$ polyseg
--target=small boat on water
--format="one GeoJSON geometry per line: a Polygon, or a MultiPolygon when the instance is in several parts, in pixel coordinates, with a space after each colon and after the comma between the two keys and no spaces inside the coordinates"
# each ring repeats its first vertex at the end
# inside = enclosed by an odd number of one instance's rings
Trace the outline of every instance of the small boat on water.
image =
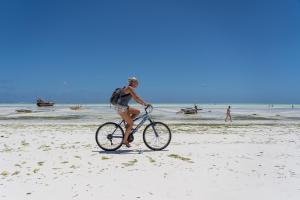
{"type": "Polygon", "coordinates": [[[80,105],[74,105],[76,106],[71,106],[70,109],[73,110],[79,110],[83,107],[80,105]]]}
{"type": "Polygon", "coordinates": [[[16,111],[16,112],[21,113],[32,113],[32,110],[26,109],[19,109],[17,110],[16,111]]]}
{"type": "Polygon", "coordinates": [[[178,113],[191,114],[197,114],[199,110],[203,110],[201,109],[199,109],[196,104],[194,107],[189,108],[185,108],[181,109],[178,113]]]}
{"type": "Polygon", "coordinates": [[[54,105],[55,103],[54,102],[46,101],[45,101],[40,98],[38,98],[36,103],[38,107],[50,107],[54,105]]]}

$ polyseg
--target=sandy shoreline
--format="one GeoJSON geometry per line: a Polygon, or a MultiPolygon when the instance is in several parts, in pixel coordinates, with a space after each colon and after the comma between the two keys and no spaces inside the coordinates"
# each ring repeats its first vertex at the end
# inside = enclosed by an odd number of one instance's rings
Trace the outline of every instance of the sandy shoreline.
{"type": "Polygon", "coordinates": [[[1,199],[97,199],[101,198],[116,199],[272,199],[298,199],[300,195],[300,125],[270,126],[243,126],[233,127],[227,126],[215,128],[203,126],[200,132],[175,131],[172,143],[166,151],[156,152],[150,151],[143,143],[139,133],[133,144],[133,147],[129,150],[125,147],[114,153],[103,152],[96,146],[94,138],[95,126],[66,125],[62,126],[58,124],[22,125],[1,124],[0,129],[0,155],[1,160],[0,181],[1,199]]]}

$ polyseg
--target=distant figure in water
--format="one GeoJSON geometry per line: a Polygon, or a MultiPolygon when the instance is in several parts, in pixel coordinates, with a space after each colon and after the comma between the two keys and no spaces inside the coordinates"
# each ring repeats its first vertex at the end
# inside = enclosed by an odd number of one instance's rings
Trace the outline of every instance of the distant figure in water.
{"type": "Polygon", "coordinates": [[[292,104],[292,110],[294,108],[294,104],[292,104]]]}
{"type": "Polygon", "coordinates": [[[228,120],[228,118],[230,122],[232,122],[231,111],[231,107],[230,105],[227,109],[225,121],[226,123],[228,120]]]}

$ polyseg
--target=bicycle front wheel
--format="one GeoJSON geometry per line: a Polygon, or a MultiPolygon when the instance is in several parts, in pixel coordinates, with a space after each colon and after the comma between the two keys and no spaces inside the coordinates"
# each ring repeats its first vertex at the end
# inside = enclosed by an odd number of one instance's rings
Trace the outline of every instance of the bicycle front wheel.
{"type": "Polygon", "coordinates": [[[107,122],[99,127],[97,131],[95,136],[96,140],[97,143],[100,148],[106,151],[114,151],[120,148],[122,145],[123,140],[124,136],[124,132],[122,128],[117,124],[113,122],[107,122]]]}
{"type": "Polygon", "coordinates": [[[146,146],[152,150],[158,151],[156,150],[162,150],[166,148],[169,144],[171,140],[171,132],[168,126],[165,124],[161,122],[154,122],[146,126],[146,127],[143,133],[143,140],[146,146]]]}

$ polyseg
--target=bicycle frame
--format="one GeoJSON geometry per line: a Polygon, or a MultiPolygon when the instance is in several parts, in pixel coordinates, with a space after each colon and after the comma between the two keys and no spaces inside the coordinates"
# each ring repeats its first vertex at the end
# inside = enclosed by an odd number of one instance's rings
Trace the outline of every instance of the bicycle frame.
{"type": "MultiPolygon", "coordinates": [[[[133,119],[133,121],[138,121],[136,120],[142,119],[140,123],[134,128],[133,129],[130,134],[131,135],[137,132],[140,127],[148,120],[150,123],[150,124],[154,122],[151,118],[148,111],[147,110],[147,109],[149,106],[145,108],[145,113],[143,115],[136,117],[138,118],[133,119]]],[[[120,138],[118,137],[120,136],[113,136],[115,132],[118,129],[115,129],[111,135],[112,135],[112,137],[120,138]]],[[[117,125],[121,126],[123,122],[124,126],[125,125],[125,121],[123,120],[117,125]]],[[[158,135],[153,125],[152,127],[156,136],[158,136],[158,135]]]]}
{"type": "MultiPolygon", "coordinates": [[[[133,134],[138,131],[141,126],[148,120],[151,124],[153,121],[149,115],[150,114],[146,112],[146,113],[140,116],[139,116],[133,120],[134,122],[140,119],[142,119],[140,123],[134,128],[133,129],[130,134],[133,134]]],[[[125,126],[125,122],[123,119],[118,125],[119,125],[121,126],[122,122],[125,126]]]]}

